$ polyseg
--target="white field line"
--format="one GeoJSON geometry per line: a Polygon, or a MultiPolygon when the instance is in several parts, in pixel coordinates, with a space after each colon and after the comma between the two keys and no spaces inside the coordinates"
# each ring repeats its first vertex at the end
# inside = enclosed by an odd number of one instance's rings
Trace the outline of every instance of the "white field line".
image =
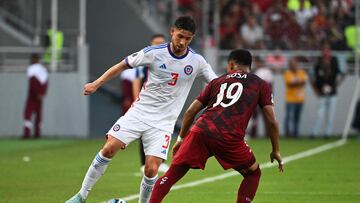
{"type": "MultiPolygon", "coordinates": [[[[331,149],[342,146],[346,143],[346,139],[340,139],[340,140],[330,143],[319,146],[308,150],[291,155],[283,158],[283,160],[285,164],[290,162],[311,156],[331,149]]],[[[234,176],[238,175],[240,174],[236,171],[230,171],[232,172],[223,173],[223,174],[211,177],[205,178],[195,181],[178,185],[173,186],[170,190],[178,190],[184,188],[197,186],[206,183],[213,182],[219,180],[220,180],[234,176]]],[[[275,160],[274,163],[268,162],[260,164],[260,168],[262,169],[274,167],[278,166],[275,160]]],[[[139,194],[135,194],[120,198],[126,201],[130,201],[139,198],[139,194]]],[[[107,202],[103,202],[101,203],[105,203],[107,202]]]]}

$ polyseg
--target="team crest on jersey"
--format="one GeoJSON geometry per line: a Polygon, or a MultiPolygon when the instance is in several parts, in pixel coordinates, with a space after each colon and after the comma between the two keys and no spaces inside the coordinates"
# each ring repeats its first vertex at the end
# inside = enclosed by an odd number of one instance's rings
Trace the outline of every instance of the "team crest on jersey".
{"type": "Polygon", "coordinates": [[[185,65],[184,71],[186,75],[190,75],[193,71],[193,67],[191,65],[187,65],[186,67],[185,65]]]}
{"type": "Polygon", "coordinates": [[[116,132],[120,130],[120,126],[121,125],[117,124],[115,126],[114,124],[113,130],[116,132]]]}

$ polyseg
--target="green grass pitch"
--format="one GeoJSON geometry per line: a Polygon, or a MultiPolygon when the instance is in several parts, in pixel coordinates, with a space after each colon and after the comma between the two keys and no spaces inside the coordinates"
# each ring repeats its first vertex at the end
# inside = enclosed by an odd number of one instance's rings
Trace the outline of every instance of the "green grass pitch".
{"type": "MultiPolygon", "coordinates": [[[[20,202],[29,203],[50,203],[63,202],[77,192],[87,169],[90,163],[103,144],[103,139],[82,140],[64,139],[21,140],[9,139],[0,139],[0,203],[20,202]]],[[[285,173],[279,173],[275,167],[262,170],[262,176],[259,188],[254,203],[351,203],[360,202],[360,141],[352,139],[342,146],[308,157],[291,162],[285,165],[285,173]]],[[[98,203],[116,197],[125,197],[133,194],[137,194],[141,177],[139,173],[139,166],[138,143],[133,143],[124,151],[119,152],[113,160],[105,174],[95,186],[90,194],[87,203],[98,203]]],[[[222,203],[235,202],[237,190],[242,179],[240,175],[193,187],[185,188],[170,192],[164,202],[169,203],[188,203],[201,202],[222,203]]],[[[306,139],[294,140],[282,139],[281,143],[282,155],[284,157],[334,141],[335,140],[310,140],[306,139]]],[[[210,158],[205,171],[197,170],[191,170],[177,185],[225,173],[214,158],[210,158]]],[[[267,162],[271,146],[269,140],[262,139],[248,141],[260,163],[267,162]]],[[[128,202],[138,202],[136,199],[128,202]]]]}

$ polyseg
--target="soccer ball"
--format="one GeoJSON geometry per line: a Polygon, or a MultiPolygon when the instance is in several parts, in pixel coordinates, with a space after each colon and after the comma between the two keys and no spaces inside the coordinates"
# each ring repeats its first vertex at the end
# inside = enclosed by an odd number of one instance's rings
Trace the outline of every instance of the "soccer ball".
{"type": "Polygon", "coordinates": [[[121,199],[112,199],[107,202],[108,203],[126,203],[126,201],[121,199]]]}

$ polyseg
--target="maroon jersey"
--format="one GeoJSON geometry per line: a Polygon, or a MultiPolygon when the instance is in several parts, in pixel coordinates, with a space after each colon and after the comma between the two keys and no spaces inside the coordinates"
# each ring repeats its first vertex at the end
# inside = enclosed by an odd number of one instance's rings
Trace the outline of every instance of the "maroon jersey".
{"type": "Polygon", "coordinates": [[[38,101],[40,96],[43,97],[45,96],[47,89],[47,82],[44,83],[44,84],[39,81],[35,76],[34,76],[29,79],[28,97],[28,99],[34,101],[38,101]]]}
{"type": "Polygon", "coordinates": [[[254,74],[239,71],[235,71],[224,75],[210,82],[200,96],[196,99],[208,108],[205,110],[193,126],[192,131],[200,131],[205,132],[208,136],[212,136],[229,144],[234,144],[234,141],[243,140],[249,120],[257,105],[261,107],[273,104],[272,91],[270,85],[254,74]]]}

